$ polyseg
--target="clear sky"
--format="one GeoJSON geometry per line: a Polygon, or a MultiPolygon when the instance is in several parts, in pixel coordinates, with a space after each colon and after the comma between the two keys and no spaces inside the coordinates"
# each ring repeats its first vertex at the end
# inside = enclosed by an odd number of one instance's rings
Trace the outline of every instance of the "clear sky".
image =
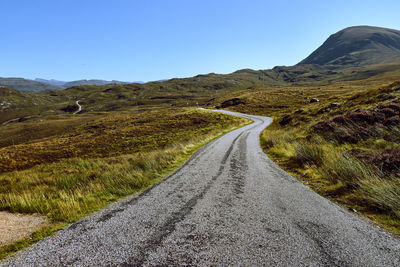
{"type": "Polygon", "coordinates": [[[242,68],[265,69],[278,65],[294,65],[307,56],[320,45],[330,35],[348,26],[367,25],[400,29],[400,0],[337,0],[333,1],[317,0],[182,0],[0,0],[1,19],[0,24],[1,33],[0,46],[0,77],[10,77],[39,78],[66,80],[89,79],[94,78],[111,80],[136,81],[147,81],[178,77],[188,77],[203,73],[229,73],[242,68]]]}

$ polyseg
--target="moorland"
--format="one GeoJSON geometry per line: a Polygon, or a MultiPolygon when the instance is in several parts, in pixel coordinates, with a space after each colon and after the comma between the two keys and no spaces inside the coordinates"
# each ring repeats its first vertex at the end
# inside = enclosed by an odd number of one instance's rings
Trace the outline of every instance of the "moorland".
{"type": "Polygon", "coordinates": [[[288,172],[318,193],[396,233],[400,233],[400,146],[400,31],[373,27],[351,27],[334,34],[308,58],[294,66],[280,66],[267,70],[242,69],[230,74],[208,74],[187,78],[145,83],[92,85],[88,84],[69,87],[63,90],[44,89],[38,92],[28,94],[9,87],[0,87],[0,210],[20,214],[42,214],[50,223],[26,238],[1,248],[1,256],[6,255],[42,238],[67,224],[95,211],[120,198],[139,192],[160,181],[177,168],[198,148],[221,134],[251,122],[239,118],[197,109],[199,107],[226,109],[239,112],[271,116],[275,122],[260,135],[260,142],[266,154],[288,172]],[[77,100],[83,109],[75,114],[78,109],[77,100]]]}

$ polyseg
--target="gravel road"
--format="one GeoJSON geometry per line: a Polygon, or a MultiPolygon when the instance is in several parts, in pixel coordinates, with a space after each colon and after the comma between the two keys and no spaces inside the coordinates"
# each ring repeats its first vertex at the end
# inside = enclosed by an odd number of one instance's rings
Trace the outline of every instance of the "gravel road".
{"type": "Polygon", "coordinates": [[[111,205],[105,209],[74,224],[11,258],[3,264],[15,266],[52,266],[63,265],[82,266],[105,265],[186,265],[305,266],[400,266],[400,242],[392,237],[315,193],[286,173],[264,155],[259,145],[259,134],[272,120],[267,117],[244,115],[239,116],[252,119],[254,123],[229,133],[202,148],[179,170],[163,182],[147,191],[137,198],[130,197],[111,205]]]}

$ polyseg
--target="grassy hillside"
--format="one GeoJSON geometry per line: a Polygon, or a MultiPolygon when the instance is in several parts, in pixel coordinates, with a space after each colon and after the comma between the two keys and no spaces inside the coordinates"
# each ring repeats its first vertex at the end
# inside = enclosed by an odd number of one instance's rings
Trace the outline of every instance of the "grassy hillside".
{"type": "Polygon", "coordinates": [[[374,219],[400,234],[400,204],[399,161],[400,149],[399,145],[400,137],[399,133],[400,125],[400,82],[390,85],[356,94],[342,101],[339,106],[326,105],[318,109],[313,109],[290,115],[291,121],[286,125],[275,125],[275,129],[264,132],[262,141],[269,155],[276,160],[285,168],[309,185],[318,192],[328,197],[333,198],[353,210],[359,211],[374,219]]]}
{"type": "MultiPolygon", "coordinates": [[[[290,67],[276,67],[271,70],[258,71],[247,69],[225,75],[215,74],[199,75],[194,77],[181,79],[173,79],[161,82],[152,82],[144,84],[113,84],[100,86],[86,85],[71,87],[65,90],[47,90],[36,93],[22,95],[18,98],[13,98],[12,105],[1,111],[0,123],[13,119],[18,119],[28,117],[34,117],[58,116],[69,114],[78,109],[74,102],[78,99],[83,107],[82,113],[124,110],[139,106],[168,107],[172,106],[183,107],[201,105],[212,105],[222,97],[249,92],[263,85],[270,88],[317,88],[334,83],[345,83],[351,87],[359,88],[364,83],[379,85],[399,74],[400,62],[382,65],[374,65],[366,67],[339,69],[335,67],[311,65],[301,65],[290,67]]],[[[261,102],[256,99],[255,103],[261,102]]]]}
{"type": "Polygon", "coordinates": [[[54,115],[62,113],[58,111],[64,106],[63,102],[68,102],[69,97],[60,96],[56,93],[51,93],[54,91],[49,91],[45,93],[22,93],[13,89],[5,87],[0,87],[0,125],[8,121],[13,120],[16,122],[20,121],[31,120],[48,115],[54,115]]]}

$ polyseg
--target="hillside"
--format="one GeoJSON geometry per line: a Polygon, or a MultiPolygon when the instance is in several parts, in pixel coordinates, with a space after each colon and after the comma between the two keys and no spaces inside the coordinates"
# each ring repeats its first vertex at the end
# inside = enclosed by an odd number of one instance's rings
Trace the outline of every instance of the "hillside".
{"type": "Polygon", "coordinates": [[[392,61],[400,59],[400,31],[391,29],[367,26],[357,26],[344,29],[332,35],[316,50],[312,54],[298,64],[338,65],[345,66],[362,66],[392,62],[392,61]]]}
{"type": "MultiPolygon", "coordinates": [[[[387,64],[348,68],[344,69],[333,66],[305,65],[298,65],[291,67],[276,67],[270,70],[259,70],[243,69],[230,74],[216,74],[212,73],[189,78],[175,79],[159,82],[151,82],[144,84],[133,83],[127,84],[112,84],[99,86],[89,85],[74,86],[64,90],[48,90],[24,95],[24,99],[31,99],[27,101],[13,101],[13,105],[7,109],[3,109],[0,119],[0,123],[17,118],[40,115],[42,116],[67,114],[74,109],[75,101],[79,99],[83,108],[82,113],[93,112],[123,110],[133,107],[145,107],[149,106],[158,107],[176,106],[183,107],[199,105],[217,106],[230,98],[234,98],[237,93],[251,91],[260,86],[280,88],[311,86],[324,95],[324,90],[319,89],[327,84],[347,81],[354,82],[366,80],[372,85],[379,85],[393,80],[400,75],[400,63],[387,64]]],[[[268,105],[269,97],[260,106],[268,105]]],[[[260,107],[257,101],[253,105],[260,107]]],[[[248,111],[257,112],[257,108],[248,111]]],[[[248,104],[253,103],[251,99],[248,104]]]]}

